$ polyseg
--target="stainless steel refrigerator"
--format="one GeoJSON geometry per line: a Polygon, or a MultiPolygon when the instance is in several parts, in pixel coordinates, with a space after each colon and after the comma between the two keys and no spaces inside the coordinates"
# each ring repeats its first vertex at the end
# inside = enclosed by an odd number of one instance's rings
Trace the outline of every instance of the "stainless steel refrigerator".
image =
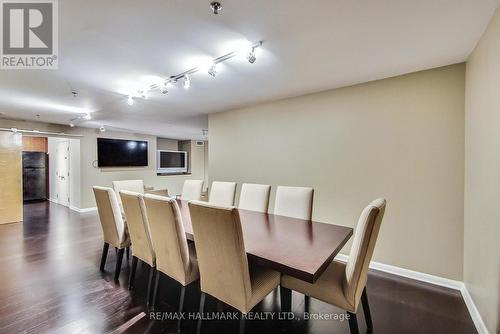
{"type": "Polygon", "coordinates": [[[43,152],[23,152],[23,198],[25,201],[34,200],[46,200],[48,197],[48,155],[43,152]]]}

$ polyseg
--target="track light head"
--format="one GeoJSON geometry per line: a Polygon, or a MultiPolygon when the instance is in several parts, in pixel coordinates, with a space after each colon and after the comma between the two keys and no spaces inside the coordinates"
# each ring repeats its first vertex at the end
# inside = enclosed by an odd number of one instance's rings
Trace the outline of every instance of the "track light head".
{"type": "Polygon", "coordinates": [[[100,128],[99,129],[100,132],[105,132],[106,131],[106,127],[105,129],[104,125],[101,124],[100,128]]]}
{"type": "Polygon", "coordinates": [[[148,96],[146,91],[139,91],[140,98],[141,97],[145,99],[148,99],[148,96]]]}
{"type": "Polygon", "coordinates": [[[216,1],[214,1],[210,3],[210,6],[214,14],[216,15],[222,10],[222,6],[220,2],[216,1]]]}
{"type": "Polygon", "coordinates": [[[217,67],[216,69],[217,64],[214,63],[209,69],[207,73],[213,77],[215,77],[217,73],[217,67]]]}
{"type": "Polygon", "coordinates": [[[184,77],[184,82],[183,87],[186,89],[190,88],[191,78],[190,80],[189,74],[186,74],[184,77]]]}
{"type": "Polygon", "coordinates": [[[88,113],[87,113],[81,117],[85,120],[91,120],[91,115],[88,113]]]}
{"type": "Polygon", "coordinates": [[[75,124],[72,122],[70,122],[69,125],[71,128],[75,127],[75,124]]]}
{"type": "Polygon", "coordinates": [[[132,96],[128,96],[127,100],[127,104],[130,106],[132,106],[134,104],[134,100],[133,100],[132,96]]]}
{"type": "Polygon", "coordinates": [[[160,92],[163,94],[167,94],[168,92],[168,87],[167,89],[168,82],[164,82],[161,86],[160,88],[160,92]]]}
{"type": "Polygon", "coordinates": [[[256,60],[255,50],[253,47],[252,49],[249,53],[247,57],[247,59],[249,62],[249,63],[253,64],[256,60]]]}

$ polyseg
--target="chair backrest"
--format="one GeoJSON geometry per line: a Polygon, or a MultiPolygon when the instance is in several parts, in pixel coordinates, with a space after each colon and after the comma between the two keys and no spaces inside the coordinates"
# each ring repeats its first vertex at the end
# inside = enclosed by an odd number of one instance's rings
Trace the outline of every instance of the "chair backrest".
{"type": "Polygon", "coordinates": [[[143,194],[144,192],[144,185],[143,180],[123,180],[119,181],[112,181],[113,188],[115,192],[118,196],[118,201],[123,212],[123,208],[121,198],[118,194],[123,190],[130,191],[137,193],[143,194]]]}
{"type": "Polygon", "coordinates": [[[210,203],[195,201],[190,201],[189,206],[200,272],[201,290],[232,306],[241,311],[246,310],[252,291],[247,257],[244,244],[240,218],[238,210],[232,207],[224,207],[216,206],[210,203]]]}
{"type": "Polygon", "coordinates": [[[215,205],[224,206],[233,206],[234,202],[236,187],[236,183],[232,182],[226,182],[214,181],[211,186],[209,198],[209,202],[215,205]]]}
{"type": "Polygon", "coordinates": [[[132,245],[132,255],[145,262],[151,266],[155,266],[155,256],[150,236],[149,224],[144,205],[143,197],[144,195],[139,193],[123,190],[120,193],[128,229],[132,245]]]}
{"type": "Polygon", "coordinates": [[[172,278],[184,285],[186,284],[190,268],[189,253],[182,219],[177,202],[173,199],[155,195],[146,194],[143,198],[145,205],[149,224],[151,232],[151,238],[156,257],[156,263],[157,269],[172,278]]]}
{"type": "Polygon", "coordinates": [[[356,309],[366,284],[369,264],[371,260],[381,224],[382,219],[384,215],[387,200],[379,198],[370,203],[362,212],[358,221],[355,232],[354,237],[346,267],[345,278],[343,284],[344,295],[356,309]]]}
{"type": "Polygon", "coordinates": [[[185,180],[183,185],[181,197],[182,200],[200,200],[201,198],[202,189],[203,185],[203,180],[185,180]]]}
{"type": "Polygon", "coordinates": [[[122,218],[121,213],[116,195],[112,188],[95,186],[93,188],[100,221],[104,237],[104,242],[111,244],[112,246],[121,248],[121,244],[125,241],[126,237],[125,232],[125,224],[122,218]]]}
{"type": "Polygon", "coordinates": [[[267,185],[255,184],[250,184],[244,183],[241,190],[238,207],[241,209],[254,211],[261,212],[267,212],[269,203],[270,192],[271,186],[267,185]]]}
{"type": "Polygon", "coordinates": [[[313,188],[307,187],[298,187],[278,186],[277,188],[275,201],[274,214],[307,220],[311,220],[312,214],[313,196],[314,192],[313,188]]]}

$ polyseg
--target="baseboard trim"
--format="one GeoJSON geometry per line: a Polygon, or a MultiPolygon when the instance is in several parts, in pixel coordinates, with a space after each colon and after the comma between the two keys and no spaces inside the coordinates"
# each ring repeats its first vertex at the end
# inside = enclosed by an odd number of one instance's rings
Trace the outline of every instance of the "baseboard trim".
{"type": "Polygon", "coordinates": [[[79,213],[83,213],[95,211],[97,210],[97,207],[81,208],[79,208],[74,206],[70,206],[69,208],[74,211],[78,212],[79,213]]]}
{"type": "MultiPolygon", "coordinates": [[[[384,264],[379,262],[371,261],[369,268],[380,271],[424,282],[460,291],[470,315],[479,334],[489,334],[489,333],[476,306],[465,285],[462,281],[458,281],[420,272],[415,271],[391,265],[384,264]]],[[[338,254],[335,259],[342,262],[347,262],[348,256],[344,254],[338,254]]]]}
{"type": "Polygon", "coordinates": [[[460,290],[465,303],[467,307],[472,319],[479,334],[490,334],[471,296],[465,284],[463,284],[463,286],[461,290],[460,290]]]}

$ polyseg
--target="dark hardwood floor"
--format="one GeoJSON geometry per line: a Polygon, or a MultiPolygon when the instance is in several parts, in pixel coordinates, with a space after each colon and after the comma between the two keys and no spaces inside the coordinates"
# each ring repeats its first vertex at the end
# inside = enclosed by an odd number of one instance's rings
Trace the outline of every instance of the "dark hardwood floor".
{"type": "MultiPolygon", "coordinates": [[[[24,223],[0,225],[0,261],[2,272],[0,279],[0,333],[42,333],[46,332],[67,333],[176,333],[177,320],[154,320],[158,315],[147,311],[145,307],[145,295],[148,274],[144,267],[139,266],[136,274],[135,289],[131,292],[127,289],[130,260],[124,259],[119,284],[113,281],[115,258],[114,250],[110,248],[105,274],[98,271],[102,248],[102,232],[95,212],[80,214],[58,205],[47,202],[25,204],[24,223]]],[[[372,314],[375,333],[477,333],[459,292],[379,272],[371,271],[367,288],[372,314]]],[[[330,320],[307,320],[303,319],[304,311],[308,306],[309,313],[321,316],[333,314],[343,315],[344,311],[313,299],[306,308],[303,295],[294,293],[292,308],[295,318],[290,324],[289,333],[349,333],[348,321],[330,320]]],[[[176,310],[180,291],[178,284],[163,276],[161,281],[158,310],[162,316],[176,310]]],[[[281,319],[246,320],[246,333],[277,333],[286,327],[281,319]]],[[[232,333],[238,330],[238,321],[203,321],[202,333],[232,333]]],[[[186,289],[184,308],[185,316],[196,314],[200,297],[199,286],[195,284],[186,289]]],[[[271,294],[256,308],[256,312],[280,312],[279,290],[271,294]]],[[[210,315],[233,311],[208,297],[205,309],[210,315]]],[[[195,332],[196,320],[184,320],[181,327],[183,333],[195,332]]],[[[358,310],[358,319],[361,332],[365,332],[366,328],[361,306],[358,310]]],[[[255,313],[263,317],[271,313],[255,313]]]]}

